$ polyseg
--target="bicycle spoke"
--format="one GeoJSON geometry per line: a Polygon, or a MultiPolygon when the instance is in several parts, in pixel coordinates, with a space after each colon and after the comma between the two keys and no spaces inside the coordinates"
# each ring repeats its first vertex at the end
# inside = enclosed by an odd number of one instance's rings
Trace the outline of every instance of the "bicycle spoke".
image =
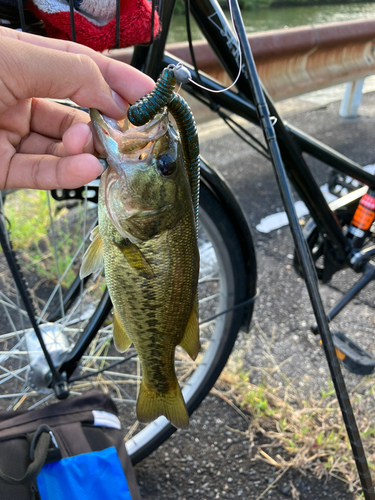
{"type": "Polygon", "coordinates": [[[34,409],[43,404],[47,401],[51,399],[54,395],[51,391],[51,394],[48,395],[44,398],[33,405],[32,405],[27,409],[31,410],[34,409]]]}
{"type": "MultiPolygon", "coordinates": [[[[22,328],[24,328],[24,323],[22,315],[21,301],[20,298],[19,293],[14,281],[13,277],[13,275],[11,279],[14,285],[15,292],[16,298],[16,304],[20,322],[21,322],[22,328]]],[[[4,210],[3,195],[1,191],[0,192],[0,214],[4,214],[4,210]]],[[[6,232],[6,237],[8,245],[10,245],[8,232],[6,232]]]]}
{"type": "MultiPolygon", "coordinates": [[[[84,247],[84,242],[82,242],[78,249],[71,260],[70,264],[66,267],[65,271],[62,273],[61,277],[58,278],[58,282],[49,299],[46,303],[43,310],[42,311],[38,318],[38,322],[39,322],[43,319],[42,318],[48,309],[54,297],[59,290],[59,294],[61,290],[61,285],[67,274],[71,268],[74,262],[77,257],[81,252],[84,247]]],[[[91,231],[89,231],[86,236],[86,238],[88,238],[91,231]]]]}
{"type": "MultiPolygon", "coordinates": [[[[0,296],[4,298],[0,301],[0,302],[4,307],[7,310],[9,308],[16,310],[22,314],[26,317],[27,317],[27,312],[22,309],[20,309],[18,305],[14,303],[11,299],[2,292],[0,290],[0,296]]],[[[11,320],[12,322],[13,325],[13,320],[11,320]]]]}
{"type": "Polygon", "coordinates": [[[5,305],[3,301],[1,301],[2,303],[3,309],[6,316],[8,320],[13,331],[16,330],[15,324],[14,323],[10,315],[8,310],[5,306],[5,305]]]}
{"type": "Polygon", "coordinates": [[[64,310],[63,295],[61,287],[61,282],[60,273],[58,265],[58,261],[56,243],[56,235],[55,231],[54,222],[52,215],[50,196],[50,192],[47,192],[48,211],[49,211],[51,229],[52,233],[53,245],[53,250],[55,261],[56,271],[56,275],[58,280],[59,288],[59,297],[62,314],[63,316],[65,315],[64,310]]]}
{"type": "Polygon", "coordinates": [[[26,370],[27,366],[22,368],[18,370],[8,370],[4,367],[0,366],[0,369],[5,372],[4,374],[0,376],[0,385],[7,382],[11,378],[13,377],[18,379],[19,380],[24,383],[25,381],[26,380],[19,376],[19,373],[26,370]]]}
{"type": "MultiPolygon", "coordinates": [[[[84,207],[83,212],[84,210],[85,215],[82,228],[83,236],[81,252],[81,261],[83,261],[83,258],[85,250],[85,245],[87,240],[86,233],[86,224],[87,204],[87,186],[85,186],[84,207]]],[[[81,281],[80,286],[80,294],[82,297],[84,288],[83,285],[83,281],[81,281]]],[[[83,301],[81,299],[80,303],[80,307],[81,317],[82,315],[83,305],[83,301]]]]}
{"type": "Polygon", "coordinates": [[[205,297],[201,299],[199,299],[199,304],[203,304],[204,303],[212,300],[220,296],[220,293],[217,293],[210,296],[206,297],[205,297]]]}

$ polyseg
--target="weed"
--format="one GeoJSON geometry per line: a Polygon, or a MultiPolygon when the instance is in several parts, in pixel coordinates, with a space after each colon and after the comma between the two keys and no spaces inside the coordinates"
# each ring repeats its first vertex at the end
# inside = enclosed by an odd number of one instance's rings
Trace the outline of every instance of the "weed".
{"type": "MultiPolygon", "coordinates": [[[[228,388],[227,398],[231,399],[245,412],[249,412],[252,416],[249,426],[249,435],[251,440],[258,431],[270,440],[270,445],[261,445],[255,457],[281,469],[292,467],[314,473],[318,479],[331,476],[337,477],[346,483],[350,491],[357,495],[357,500],[364,497],[359,496],[360,486],[357,471],[341,413],[331,381],[328,382],[328,389],[321,391],[320,398],[315,399],[311,396],[304,400],[300,399],[298,390],[277,365],[268,346],[264,349],[270,366],[261,369],[263,374],[261,383],[253,384],[251,380],[254,370],[260,370],[255,367],[248,372],[243,369],[240,357],[234,362],[230,363],[219,379],[224,389],[228,388]],[[281,446],[288,452],[289,459],[272,456],[273,449],[281,446]],[[274,375],[276,371],[279,376],[277,383],[274,375]],[[271,454],[264,452],[268,446],[271,454]]],[[[369,377],[362,380],[360,386],[361,394],[350,394],[352,404],[356,414],[357,423],[366,453],[371,471],[375,471],[375,426],[372,420],[374,400],[373,380],[369,377]]]]}

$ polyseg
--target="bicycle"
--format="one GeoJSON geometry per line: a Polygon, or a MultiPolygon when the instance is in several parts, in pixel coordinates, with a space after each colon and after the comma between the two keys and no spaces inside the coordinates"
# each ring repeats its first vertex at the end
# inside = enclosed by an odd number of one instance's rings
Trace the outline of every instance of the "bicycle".
{"type": "MultiPolygon", "coordinates": [[[[15,261],[15,268],[21,268],[19,288],[28,291],[32,299],[34,311],[48,349],[52,351],[51,345],[56,345],[52,359],[71,386],[71,395],[95,385],[110,390],[120,409],[122,420],[128,431],[128,451],[134,463],[146,456],[174,430],[164,418],[146,427],[130,440],[136,421],[134,407],[140,373],[132,349],[124,357],[118,355],[110,344],[111,326],[107,318],[111,310],[111,305],[101,272],[81,282],[78,276],[80,261],[91,230],[96,223],[97,181],[81,189],[42,193],[20,191],[2,193],[1,203],[10,239],[3,242],[3,248],[15,261]],[[30,236],[35,245],[22,234],[17,234],[17,227],[22,227],[25,234],[25,224],[19,220],[16,207],[21,202],[28,219],[33,215],[33,206],[40,209],[35,218],[42,227],[31,227],[30,236]],[[28,250],[28,255],[18,247],[23,244],[28,250]],[[90,380],[100,377],[93,385],[90,380]]],[[[252,241],[243,215],[233,195],[223,180],[210,169],[205,166],[201,190],[201,226],[199,230],[199,243],[201,251],[201,269],[199,289],[202,328],[201,335],[203,349],[197,364],[189,362],[182,350],[177,354],[177,366],[184,389],[184,396],[190,413],[200,404],[221,372],[232,349],[238,331],[242,323],[246,329],[252,315],[253,301],[249,302],[244,309],[219,314],[256,295],[256,285],[252,275],[256,266],[252,241]],[[220,205],[220,198],[225,199],[225,205],[220,205]],[[231,222],[232,218],[238,222],[235,227],[231,222]]],[[[11,296],[14,290],[2,294],[2,312],[8,324],[3,326],[2,348],[0,352],[2,396],[3,407],[11,409],[32,408],[52,400],[54,392],[47,386],[53,381],[44,382],[49,369],[24,309],[19,309],[17,295],[11,296]]],[[[64,392],[64,380],[55,389],[64,392]]]]}
{"type": "MultiPolygon", "coordinates": [[[[208,287],[218,280],[210,267],[208,276],[200,279],[202,304],[220,296],[220,300],[207,311],[206,325],[216,324],[210,337],[212,341],[184,391],[189,412],[193,411],[204,398],[225,365],[240,327],[247,329],[251,319],[256,291],[256,270],[255,255],[250,233],[241,209],[226,183],[215,171],[202,160],[202,182],[201,211],[202,227],[200,231],[200,246],[216,253],[216,267],[220,273],[219,290],[208,287]]],[[[300,235],[285,176],[276,169],[298,250],[294,265],[305,276],[313,303],[319,305],[319,297],[314,289],[318,267],[313,268],[308,262],[306,246],[310,246],[315,264],[323,255],[327,263],[319,277],[326,280],[339,270],[349,266],[366,275],[362,287],[370,280],[369,273],[372,267],[370,259],[374,252],[373,246],[362,252],[362,247],[371,239],[369,231],[356,252],[357,256],[354,264],[350,262],[353,256],[353,248],[348,241],[346,230],[366,189],[361,188],[341,198],[335,203],[334,211],[329,207],[306,165],[302,152],[307,153],[346,175],[373,189],[375,184],[374,177],[356,164],[293,127],[284,123],[268,97],[266,105],[274,119],[265,125],[267,140],[272,141],[276,135],[280,148],[280,157],[301,199],[306,203],[311,215],[311,221],[306,227],[304,240],[300,235]]],[[[103,378],[105,363],[111,362],[113,366],[122,361],[112,354],[109,344],[109,326],[101,327],[110,312],[110,304],[100,275],[86,281],[85,288],[73,274],[68,284],[54,292],[61,295],[54,305],[55,310],[43,315],[50,322],[58,326],[63,310],[73,308],[68,319],[79,323],[75,330],[81,332],[82,306],[76,307],[75,302],[79,294],[83,294],[83,305],[90,301],[88,295],[92,294],[98,303],[75,346],[71,348],[68,341],[62,350],[62,360],[56,360],[60,373],[66,373],[67,380],[77,384],[93,372],[103,378]],[[88,362],[82,376],[73,374],[81,358],[88,362]],[[91,356],[82,356],[87,348],[92,349],[91,356]]],[[[252,74],[251,55],[245,54],[246,67],[236,82],[237,92],[208,93],[204,88],[214,91],[224,91],[222,85],[203,74],[199,74],[194,61],[194,53],[191,47],[193,66],[186,64],[199,87],[190,82],[184,86],[185,90],[210,107],[228,122],[230,118],[222,109],[227,110],[257,125],[270,117],[261,107],[258,88],[256,75],[252,74]]],[[[237,78],[239,62],[238,45],[223,13],[215,0],[191,0],[191,11],[198,25],[232,80],[237,78]]],[[[166,0],[164,4],[157,4],[163,28],[161,35],[148,46],[135,47],[132,64],[156,79],[163,67],[180,62],[164,51],[175,0],[166,0]]],[[[142,459],[165,440],[175,430],[165,419],[161,418],[127,441],[127,449],[134,463],[142,459]]],[[[332,340],[329,335],[326,320],[320,309],[317,315],[325,349],[352,442],[357,438],[356,429],[349,402],[345,398],[345,392],[332,340]]],[[[64,191],[53,194],[56,201],[74,203],[79,199],[85,209],[84,242],[95,217],[96,190],[94,184],[79,190],[64,191]]],[[[363,455],[359,447],[354,449],[366,498],[374,498],[368,471],[363,463],[363,455]]],[[[135,366],[127,375],[117,371],[115,375],[135,382],[140,378],[135,366]]],[[[358,287],[337,305],[330,318],[337,314],[358,291],[358,287]]],[[[25,383],[20,374],[28,368],[29,363],[21,364],[15,371],[21,383],[25,383]]],[[[344,342],[339,348],[347,353],[348,360],[355,347],[344,342]]],[[[255,147],[264,155],[271,155],[262,143],[255,141],[255,147]]],[[[13,333],[0,337],[7,342],[19,327],[13,320],[13,333]]],[[[20,393],[12,407],[17,407],[26,394],[20,393]]],[[[122,392],[124,402],[129,394],[123,389],[117,389],[117,395],[122,392]]],[[[15,193],[6,193],[5,207],[15,193]]],[[[72,254],[76,260],[83,244],[77,244],[79,251],[72,254]]],[[[3,364],[10,351],[1,352],[3,364]]],[[[78,210],[75,205],[68,214],[75,214],[78,210]]],[[[62,273],[57,280],[61,282],[66,276],[62,273]]],[[[19,363],[24,351],[17,353],[19,363]]],[[[50,390],[45,384],[39,390],[50,390]]],[[[129,437],[134,430],[136,423],[130,429],[129,437]]],[[[254,143],[254,139],[247,134],[248,139],[254,143]]],[[[241,49],[247,51],[243,41],[241,49]]],[[[124,359],[134,359],[131,354],[124,359]]],[[[179,366],[185,366],[182,358],[179,366]]],[[[53,397],[49,393],[44,400],[53,397]]],[[[19,308],[14,302],[11,307],[19,308]]]]}

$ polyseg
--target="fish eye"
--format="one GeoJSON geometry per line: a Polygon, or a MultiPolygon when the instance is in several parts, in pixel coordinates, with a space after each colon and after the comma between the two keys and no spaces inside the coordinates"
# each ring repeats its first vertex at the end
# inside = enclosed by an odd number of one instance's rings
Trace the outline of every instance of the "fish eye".
{"type": "Polygon", "coordinates": [[[176,159],[171,156],[172,155],[167,154],[163,154],[157,159],[156,164],[158,171],[164,176],[169,176],[173,174],[175,172],[176,168],[176,159]]]}

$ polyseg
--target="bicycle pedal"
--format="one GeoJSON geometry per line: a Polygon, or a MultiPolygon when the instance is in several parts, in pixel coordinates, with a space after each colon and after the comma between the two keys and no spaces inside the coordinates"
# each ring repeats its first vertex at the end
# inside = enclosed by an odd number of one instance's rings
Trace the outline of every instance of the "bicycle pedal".
{"type": "MultiPolygon", "coordinates": [[[[342,332],[337,331],[332,333],[334,343],[337,357],[351,373],[362,375],[368,375],[374,372],[375,366],[375,358],[362,348],[345,336],[342,332]]],[[[322,344],[321,339],[319,344],[322,344]]]]}

